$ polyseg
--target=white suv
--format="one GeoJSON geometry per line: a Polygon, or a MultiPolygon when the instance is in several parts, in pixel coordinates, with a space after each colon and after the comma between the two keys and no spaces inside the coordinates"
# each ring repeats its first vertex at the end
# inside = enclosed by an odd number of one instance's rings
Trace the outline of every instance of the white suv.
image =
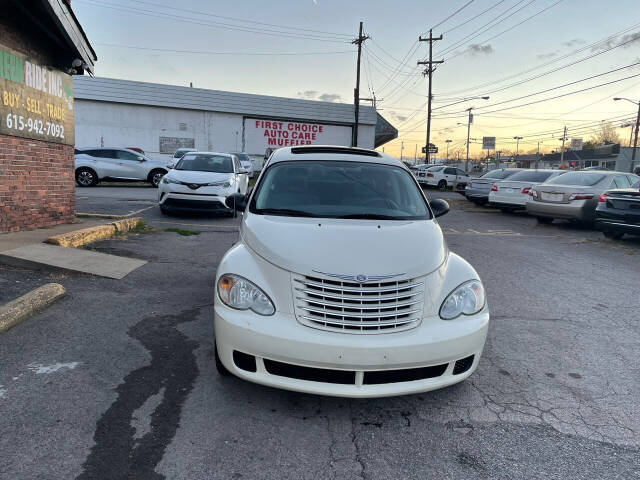
{"type": "Polygon", "coordinates": [[[430,186],[434,186],[441,189],[449,187],[453,187],[458,185],[465,186],[470,179],[469,175],[462,170],[454,167],[444,166],[439,166],[427,170],[424,178],[420,177],[420,182],[430,186]]]}
{"type": "Polygon", "coordinates": [[[161,179],[168,171],[167,162],[154,160],[139,152],[124,148],[92,147],[94,148],[75,148],[75,176],[77,184],[81,187],[90,187],[105,179],[133,181],[147,181],[157,188],[161,179]]]}
{"type": "Polygon", "coordinates": [[[253,382],[296,391],[348,397],[374,397],[414,393],[441,388],[464,380],[476,369],[484,346],[490,317],[482,284],[474,267],[448,249],[436,218],[450,209],[444,200],[428,201],[412,174],[400,161],[376,151],[344,147],[306,146],[280,148],[272,154],[251,195],[235,194],[225,199],[228,206],[243,212],[239,241],[226,252],[217,268],[214,303],[216,367],[221,375],[232,374],[253,382]],[[415,256],[415,245],[423,246],[423,255],[415,256]]]}

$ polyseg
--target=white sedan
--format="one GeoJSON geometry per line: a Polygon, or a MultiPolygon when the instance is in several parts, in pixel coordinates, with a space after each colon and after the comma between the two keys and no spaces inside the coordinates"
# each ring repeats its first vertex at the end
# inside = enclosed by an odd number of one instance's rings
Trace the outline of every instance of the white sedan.
{"type": "Polygon", "coordinates": [[[158,194],[159,205],[162,213],[168,213],[172,211],[234,212],[225,205],[225,201],[228,196],[235,193],[245,195],[248,187],[248,172],[242,166],[238,158],[234,155],[224,153],[206,152],[191,152],[184,155],[169,173],[165,175],[159,185],[158,194]]]}
{"type": "Polygon", "coordinates": [[[454,185],[466,185],[470,178],[469,175],[462,170],[454,167],[442,166],[437,166],[426,171],[425,179],[420,178],[420,183],[423,183],[429,186],[434,186],[441,189],[449,187],[454,187],[454,185]]]}
{"type": "Polygon", "coordinates": [[[227,204],[243,212],[239,241],[226,252],[217,268],[214,302],[216,367],[221,375],[232,374],[252,382],[301,392],[350,397],[379,397],[429,391],[463,381],[478,367],[490,319],[483,285],[475,269],[461,257],[449,251],[436,217],[447,213],[449,206],[444,200],[428,200],[407,168],[395,159],[375,151],[356,148],[307,146],[281,148],[273,153],[249,199],[239,193],[228,198],[227,204]],[[426,245],[423,255],[415,256],[415,245],[426,245]]]}
{"type": "Polygon", "coordinates": [[[489,205],[500,208],[504,212],[511,212],[517,210],[524,210],[530,198],[530,192],[532,188],[553,178],[566,172],[565,171],[548,169],[532,170],[527,169],[517,172],[504,180],[495,182],[490,188],[489,197],[489,205]]]}

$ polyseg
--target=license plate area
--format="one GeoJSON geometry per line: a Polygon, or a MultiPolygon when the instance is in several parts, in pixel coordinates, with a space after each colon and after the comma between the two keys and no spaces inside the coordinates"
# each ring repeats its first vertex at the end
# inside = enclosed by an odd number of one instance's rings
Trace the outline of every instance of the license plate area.
{"type": "Polygon", "coordinates": [[[559,193],[553,193],[541,192],[541,199],[545,201],[554,202],[561,202],[563,199],[563,194],[559,193]]]}

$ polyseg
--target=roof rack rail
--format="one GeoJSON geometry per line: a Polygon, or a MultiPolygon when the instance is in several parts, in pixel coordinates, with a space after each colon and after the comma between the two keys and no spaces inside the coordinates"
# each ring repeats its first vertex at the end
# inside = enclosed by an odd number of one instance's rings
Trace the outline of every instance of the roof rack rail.
{"type": "Polygon", "coordinates": [[[302,147],[295,147],[291,149],[291,154],[310,154],[331,153],[338,154],[357,155],[375,157],[381,157],[381,154],[375,151],[361,148],[345,147],[338,146],[334,147],[330,146],[304,146],[302,147]]]}

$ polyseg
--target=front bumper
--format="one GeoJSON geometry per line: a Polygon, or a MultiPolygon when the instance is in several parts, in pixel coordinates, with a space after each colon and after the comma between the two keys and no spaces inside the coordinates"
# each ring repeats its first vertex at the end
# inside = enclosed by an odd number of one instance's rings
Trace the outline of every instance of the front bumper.
{"type": "Polygon", "coordinates": [[[215,336],[220,359],[227,369],[238,377],[260,384],[301,392],[346,397],[378,397],[408,394],[438,389],[464,380],[476,370],[484,345],[488,327],[489,315],[487,307],[474,316],[462,317],[452,321],[444,321],[438,318],[425,318],[418,327],[402,332],[366,335],[337,333],[312,328],[300,324],[293,315],[278,312],[269,318],[217,305],[215,311],[215,336]],[[240,368],[234,360],[234,351],[237,357],[255,357],[255,368],[240,368]],[[347,380],[336,383],[332,378],[337,375],[347,380]],[[460,361],[464,359],[468,362],[460,372],[460,361]]]}
{"type": "Polygon", "coordinates": [[[168,192],[161,195],[159,199],[159,205],[166,210],[179,211],[214,212],[233,212],[225,204],[226,196],[218,195],[186,194],[180,193],[168,192]]]}

